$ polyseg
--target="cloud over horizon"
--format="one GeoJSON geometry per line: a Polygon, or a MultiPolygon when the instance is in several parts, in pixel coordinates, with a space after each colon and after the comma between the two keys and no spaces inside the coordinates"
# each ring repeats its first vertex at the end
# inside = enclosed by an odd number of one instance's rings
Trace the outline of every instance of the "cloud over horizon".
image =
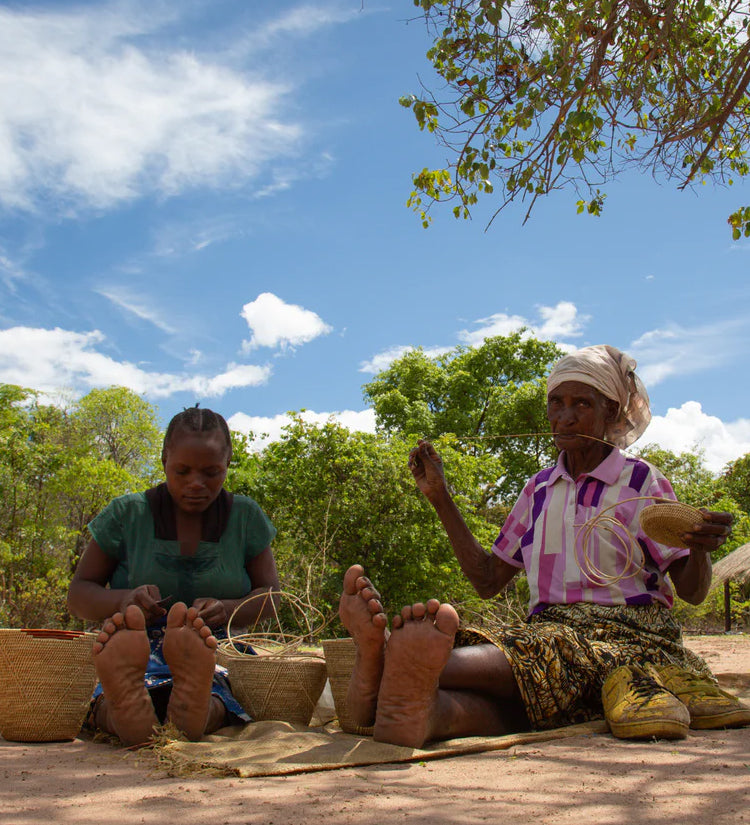
{"type": "Polygon", "coordinates": [[[127,361],[118,361],[98,350],[106,342],[106,336],[99,330],[81,333],[58,328],[52,329],[15,327],[0,331],[0,381],[31,388],[45,394],[56,394],[63,389],[70,389],[76,394],[82,394],[95,387],[123,386],[151,398],[167,397],[176,393],[188,391],[204,397],[219,397],[232,388],[256,386],[266,383],[272,373],[269,366],[229,363],[221,374],[211,375],[159,372],[151,372],[127,361]]]}

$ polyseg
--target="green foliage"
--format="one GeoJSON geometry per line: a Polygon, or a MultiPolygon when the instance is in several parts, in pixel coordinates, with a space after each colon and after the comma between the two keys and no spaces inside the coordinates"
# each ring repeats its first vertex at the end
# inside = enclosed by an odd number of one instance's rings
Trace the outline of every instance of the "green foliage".
{"type": "Polygon", "coordinates": [[[56,625],[70,621],[64,606],[69,579],[87,538],[86,524],[114,496],[150,486],[157,466],[160,435],[153,408],[131,391],[121,388],[92,391],[69,410],[40,404],[34,392],[16,386],[0,384],[0,622],[5,624],[56,625]]]}
{"type": "Polygon", "coordinates": [[[420,349],[408,352],[364,386],[365,397],[374,407],[379,428],[386,432],[433,439],[442,434],[453,433],[473,454],[492,453],[501,459],[501,471],[486,498],[514,499],[529,476],[554,460],[554,449],[548,434],[545,378],[551,363],[562,354],[555,345],[528,337],[523,331],[512,335],[487,338],[481,346],[472,348],[460,346],[440,356],[430,358],[420,349]]]}
{"type": "Polygon", "coordinates": [[[743,511],[750,513],[750,453],[749,453],[728,464],[722,477],[720,484],[721,488],[739,504],[743,511]]]}
{"type": "MultiPolygon", "coordinates": [[[[431,132],[453,157],[447,169],[424,169],[414,176],[409,204],[427,227],[431,204],[455,198],[454,216],[467,218],[479,195],[498,193],[499,210],[514,200],[528,200],[527,219],[538,197],[569,186],[582,194],[577,211],[600,215],[605,195],[598,188],[629,166],[649,170],[654,176],[677,181],[681,188],[707,180],[730,184],[748,173],[746,138],[750,126],[748,8],[735,0],[673,0],[657,5],[631,0],[587,0],[515,3],[510,0],[415,0],[435,40],[426,54],[440,79],[439,92],[403,96],[399,103],[413,111],[419,128],[431,132]]],[[[750,207],[741,207],[729,219],[735,238],[750,235],[750,207]]]]}
{"type": "MultiPolygon", "coordinates": [[[[253,496],[270,516],[279,532],[273,546],[284,588],[304,595],[323,612],[332,615],[336,612],[344,572],[351,564],[362,563],[383,594],[390,613],[408,603],[438,595],[456,602],[477,603],[477,598],[461,573],[448,541],[432,509],[417,490],[406,463],[412,440],[351,432],[333,422],[319,428],[297,418],[286,428],[280,440],[267,446],[235,491],[253,496]]],[[[466,455],[452,439],[438,441],[456,490],[457,498],[474,533],[488,546],[496,538],[497,527],[484,518],[483,501],[499,467],[493,455],[466,455]]]]}
{"type": "Polygon", "coordinates": [[[718,496],[715,477],[704,465],[703,455],[699,453],[683,452],[678,455],[666,449],[660,448],[654,444],[649,444],[639,450],[639,457],[657,467],[670,482],[679,501],[694,507],[705,507],[712,508],[718,496]]]}

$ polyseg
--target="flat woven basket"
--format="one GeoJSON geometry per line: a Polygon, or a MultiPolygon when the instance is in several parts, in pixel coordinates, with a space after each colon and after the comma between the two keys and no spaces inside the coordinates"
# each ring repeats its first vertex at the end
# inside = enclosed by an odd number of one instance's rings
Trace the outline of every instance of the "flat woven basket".
{"type": "Polygon", "coordinates": [[[347,698],[349,683],[354,665],[356,650],[354,640],[350,638],[332,639],[322,641],[328,675],[338,721],[341,728],[344,732],[360,735],[372,735],[373,727],[357,725],[350,716],[347,707],[347,698]]]}
{"type": "Polygon", "coordinates": [[[37,629],[0,629],[0,733],[8,741],[54,741],[75,739],[79,733],[89,708],[92,693],[97,680],[92,655],[92,646],[97,634],[91,633],[37,629]]]}
{"type": "MultiPolygon", "coordinates": [[[[217,663],[227,668],[232,692],[245,709],[256,721],[277,720],[308,725],[326,683],[326,663],[322,657],[309,654],[260,652],[256,654],[238,652],[231,642],[221,642],[217,653],[217,663]]],[[[250,638],[235,637],[234,641],[252,642],[250,638]]]]}
{"type": "Polygon", "coordinates": [[[657,503],[644,508],[639,517],[641,528],[652,540],[670,547],[681,548],[687,548],[681,537],[683,533],[692,531],[694,527],[705,520],[700,510],[688,505],[676,502],[667,501],[657,503]]]}

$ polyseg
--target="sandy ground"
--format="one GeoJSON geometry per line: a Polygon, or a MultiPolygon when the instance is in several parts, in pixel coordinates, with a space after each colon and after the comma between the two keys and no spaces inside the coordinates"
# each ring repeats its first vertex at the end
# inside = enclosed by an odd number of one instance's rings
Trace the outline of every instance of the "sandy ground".
{"type": "MultiPolygon", "coordinates": [[[[137,755],[81,739],[70,743],[29,744],[0,741],[0,825],[48,825],[52,823],[104,825],[145,823],[291,825],[320,821],[364,825],[393,821],[437,825],[495,822],[594,823],[707,825],[750,822],[750,728],[732,731],[696,732],[679,742],[628,743],[603,735],[578,737],[495,752],[413,764],[384,765],[288,776],[245,779],[204,777],[174,778],[145,767],[137,755]]],[[[725,674],[746,691],[750,685],[750,635],[689,638],[688,645],[707,658],[716,674],[725,674]]]]}

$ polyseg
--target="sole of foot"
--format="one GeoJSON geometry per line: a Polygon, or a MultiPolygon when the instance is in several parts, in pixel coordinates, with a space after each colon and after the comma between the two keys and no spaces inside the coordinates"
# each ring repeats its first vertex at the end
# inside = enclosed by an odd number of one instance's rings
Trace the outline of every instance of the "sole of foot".
{"type": "Polygon", "coordinates": [[[104,700],[102,709],[106,714],[108,732],[115,733],[126,746],[134,746],[144,744],[151,739],[154,727],[158,722],[152,703],[144,684],[144,676],[150,653],[149,641],[145,631],[145,619],[141,610],[135,605],[129,605],[123,613],[116,613],[105,622],[93,645],[93,657],[98,677],[102,685],[104,700]]]}
{"type": "Polygon", "coordinates": [[[188,608],[183,602],[178,602],[169,610],[163,646],[163,654],[172,674],[173,684],[167,710],[167,721],[172,722],[191,742],[200,739],[205,732],[211,698],[212,682],[215,668],[217,641],[194,607],[188,608]]]}
{"type": "Polygon", "coordinates": [[[369,727],[374,721],[380,683],[383,672],[387,625],[387,617],[384,612],[379,593],[365,575],[361,565],[352,565],[345,574],[339,606],[339,616],[355,642],[356,647],[355,662],[350,681],[347,702],[347,711],[356,724],[369,727]]]}
{"type": "Polygon", "coordinates": [[[381,683],[373,736],[375,740],[415,748],[421,747],[431,738],[435,728],[439,676],[450,656],[459,622],[458,614],[450,605],[431,600],[424,604],[418,603],[403,609],[400,616],[394,618],[386,652],[384,670],[381,683]]]}

